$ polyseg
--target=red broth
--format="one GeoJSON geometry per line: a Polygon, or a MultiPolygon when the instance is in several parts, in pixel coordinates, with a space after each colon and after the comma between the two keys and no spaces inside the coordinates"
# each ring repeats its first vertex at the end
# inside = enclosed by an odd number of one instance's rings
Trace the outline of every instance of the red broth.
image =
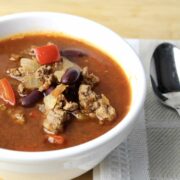
{"type": "MultiPolygon", "coordinates": [[[[82,67],[88,66],[90,72],[92,72],[100,78],[100,82],[97,86],[95,90],[98,93],[103,93],[109,98],[112,105],[116,110],[117,114],[117,118],[113,121],[100,125],[97,120],[87,119],[83,121],[73,120],[67,125],[63,134],[65,141],[64,145],[51,144],[45,139],[46,134],[43,130],[42,125],[44,115],[39,111],[37,107],[29,108],[25,108],[18,106],[13,107],[7,104],[7,110],[0,110],[0,148],[3,148],[21,151],[46,151],[70,147],[84,143],[102,135],[118,124],[128,112],[131,100],[131,92],[130,85],[124,72],[111,58],[97,49],[87,44],[71,38],[52,34],[44,35],[46,34],[38,34],[34,35],[26,35],[19,37],[15,37],[0,41],[0,78],[6,77],[13,86],[15,91],[18,83],[6,74],[6,70],[9,68],[18,66],[16,62],[12,62],[8,59],[13,53],[17,54],[21,51],[35,45],[37,46],[46,44],[50,42],[57,44],[61,48],[76,48],[80,49],[88,54],[88,56],[72,58],[72,61],[82,67]],[[23,126],[15,123],[9,114],[13,114],[13,110],[20,108],[24,113],[27,121],[23,126]],[[31,113],[32,111],[36,111],[36,115],[34,117],[31,113]]],[[[0,105],[4,103],[0,98],[0,105]]]]}

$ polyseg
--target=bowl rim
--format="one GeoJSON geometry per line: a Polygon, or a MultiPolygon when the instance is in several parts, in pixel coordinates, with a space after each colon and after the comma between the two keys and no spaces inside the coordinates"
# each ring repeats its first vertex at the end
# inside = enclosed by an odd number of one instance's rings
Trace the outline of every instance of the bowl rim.
{"type": "Polygon", "coordinates": [[[140,61],[136,62],[139,67],[140,80],[142,87],[140,90],[139,94],[140,94],[139,100],[133,108],[129,110],[129,111],[123,119],[123,120],[110,130],[104,134],[94,139],[82,144],[67,148],[63,149],[47,151],[33,152],[28,152],[11,150],[0,148],[0,159],[7,162],[19,162],[34,163],[42,161],[53,160],[57,159],[58,158],[64,159],[68,157],[68,158],[81,154],[81,155],[93,149],[101,146],[106,143],[106,142],[111,140],[121,131],[127,127],[127,126],[135,121],[135,117],[138,115],[139,111],[143,106],[145,98],[146,92],[146,82],[144,70],[141,63],[139,58],[136,53],[125,40],[119,36],[119,35],[108,28],[96,22],[83,17],[70,14],[53,12],[48,12],[45,11],[41,12],[26,12],[16,13],[8,15],[2,16],[0,18],[0,23],[4,21],[10,20],[12,21],[16,19],[21,18],[32,17],[32,18],[40,16],[66,16],[74,18],[79,20],[88,22],[88,21],[93,24],[99,28],[104,29],[121,40],[121,42],[129,51],[135,57],[140,61]]]}

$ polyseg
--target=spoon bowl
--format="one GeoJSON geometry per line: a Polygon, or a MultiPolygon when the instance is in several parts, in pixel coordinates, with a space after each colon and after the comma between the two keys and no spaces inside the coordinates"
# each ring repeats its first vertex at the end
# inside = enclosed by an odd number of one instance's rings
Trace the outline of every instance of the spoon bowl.
{"type": "Polygon", "coordinates": [[[152,56],[150,67],[150,77],[153,89],[155,94],[158,98],[160,102],[176,110],[180,116],[180,51],[177,47],[172,44],[168,43],[163,43],[156,47],[156,48],[152,56]]]}

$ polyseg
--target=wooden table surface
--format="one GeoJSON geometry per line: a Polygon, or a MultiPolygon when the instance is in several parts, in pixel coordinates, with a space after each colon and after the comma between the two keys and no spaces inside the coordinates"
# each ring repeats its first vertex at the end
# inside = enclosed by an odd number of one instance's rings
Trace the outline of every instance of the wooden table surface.
{"type": "MultiPolygon", "coordinates": [[[[11,14],[11,13],[33,11],[48,11],[61,12],[73,14],[85,17],[96,21],[110,28],[119,34],[124,37],[133,38],[139,38],[170,39],[180,39],[180,0],[108,0],[54,0],[31,0],[27,1],[19,0],[0,0],[0,15],[11,14]]],[[[84,175],[75,180],[92,180],[92,170],[84,175]]]]}

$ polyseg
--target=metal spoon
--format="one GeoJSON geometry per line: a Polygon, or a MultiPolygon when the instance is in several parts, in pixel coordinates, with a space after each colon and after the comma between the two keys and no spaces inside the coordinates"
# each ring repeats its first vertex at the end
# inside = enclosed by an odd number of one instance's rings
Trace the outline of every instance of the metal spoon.
{"type": "Polygon", "coordinates": [[[152,57],[151,61],[150,70],[150,76],[153,89],[156,95],[160,101],[161,102],[166,105],[176,110],[180,116],[180,49],[179,49],[175,46],[169,43],[163,43],[158,46],[155,50],[152,57]]]}

